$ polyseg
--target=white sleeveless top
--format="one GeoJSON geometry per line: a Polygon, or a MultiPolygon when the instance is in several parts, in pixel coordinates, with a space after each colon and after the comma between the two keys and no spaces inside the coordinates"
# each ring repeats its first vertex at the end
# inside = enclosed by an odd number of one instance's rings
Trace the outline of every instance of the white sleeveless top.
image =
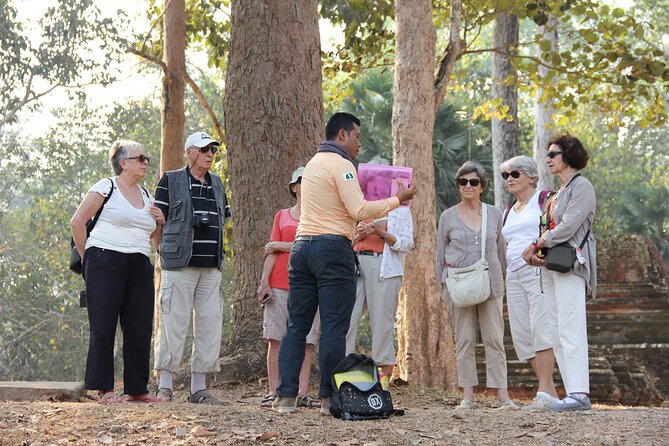
{"type": "MultiPolygon", "coordinates": [[[[156,223],[149,210],[149,206],[153,201],[153,197],[146,193],[139,186],[144,204],[143,209],[137,209],[128,202],[120,191],[117,184],[117,178],[113,176],[114,190],[110,198],[105,205],[98,221],[86,242],[85,248],[94,247],[111,250],[123,253],[140,253],[149,257],[151,252],[150,247],[150,236],[156,228],[156,223]]],[[[111,184],[108,178],[104,178],[92,186],[88,192],[98,193],[104,197],[108,196],[111,190],[111,184]]]]}

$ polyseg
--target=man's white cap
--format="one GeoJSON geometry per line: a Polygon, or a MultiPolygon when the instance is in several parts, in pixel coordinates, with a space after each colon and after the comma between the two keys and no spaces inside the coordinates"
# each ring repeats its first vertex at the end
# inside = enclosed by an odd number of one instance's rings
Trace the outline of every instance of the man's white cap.
{"type": "Polygon", "coordinates": [[[196,147],[201,148],[212,144],[216,146],[220,146],[220,143],[217,141],[212,139],[211,136],[206,133],[202,132],[195,132],[188,137],[185,144],[185,150],[191,147],[196,147]]]}

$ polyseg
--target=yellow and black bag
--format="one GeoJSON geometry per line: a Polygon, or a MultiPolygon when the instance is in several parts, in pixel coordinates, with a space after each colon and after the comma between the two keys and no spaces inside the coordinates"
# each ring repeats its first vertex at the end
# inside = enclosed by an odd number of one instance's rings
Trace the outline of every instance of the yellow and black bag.
{"type": "Polygon", "coordinates": [[[374,360],[364,355],[353,353],[345,357],[335,368],[332,375],[333,392],[330,411],[333,416],[345,420],[358,420],[386,418],[392,415],[404,415],[404,410],[394,410],[389,390],[383,389],[379,375],[377,365],[374,360]]]}

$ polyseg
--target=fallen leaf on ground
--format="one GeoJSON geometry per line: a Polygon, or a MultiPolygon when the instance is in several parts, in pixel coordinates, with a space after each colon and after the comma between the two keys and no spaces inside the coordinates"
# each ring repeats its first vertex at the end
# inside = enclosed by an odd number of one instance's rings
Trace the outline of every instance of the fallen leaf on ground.
{"type": "Polygon", "coordinates": [[[262,441],[268,441],[272,439],[279,438],[280,434],[276,432],[263,432],[256,438],[262,441]]]}
{"type": "Polygon", "coordinates": [[[98,436],[98,441],[99,441],[104,444],[112,444],[113,442],[113,440],[111,436],[105,434],[101,434],[103,435],[98,436]]]}
{"type": "Polygon", "coordinates": [[[175,435],[178,437],[185,437],[188,433],[188,432],[187,428],[182,426],[182,427],[177,428],[176,431],[175,435]]]}
{"type": "Polygon", "coordinates": [[[209,431],[205,429],[200,426],[196,426],[191,429],[191,435],[195,436],[196,437],[209,437],[214,436],[217,434],[215,432],[209,431]]]}

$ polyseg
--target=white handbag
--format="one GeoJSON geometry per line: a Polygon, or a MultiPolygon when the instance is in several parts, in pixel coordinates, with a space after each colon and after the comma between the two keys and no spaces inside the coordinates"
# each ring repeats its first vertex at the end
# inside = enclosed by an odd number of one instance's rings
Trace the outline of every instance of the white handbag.
{"type": "Polygon", "coordinates": [[[449,294],[455,306],[461,308],[472,306],[483,302],[489,298],[491,293],[491,289],[488,262],[485,260],[486,246],[487,218],[487,208],[485,204],[482,204],[482,228],[481,232],[482,240],[482,246],[481,259],[472,265],[466,267],[458,268],[448,267],[447,276],[445,283],[449,294]]]}

